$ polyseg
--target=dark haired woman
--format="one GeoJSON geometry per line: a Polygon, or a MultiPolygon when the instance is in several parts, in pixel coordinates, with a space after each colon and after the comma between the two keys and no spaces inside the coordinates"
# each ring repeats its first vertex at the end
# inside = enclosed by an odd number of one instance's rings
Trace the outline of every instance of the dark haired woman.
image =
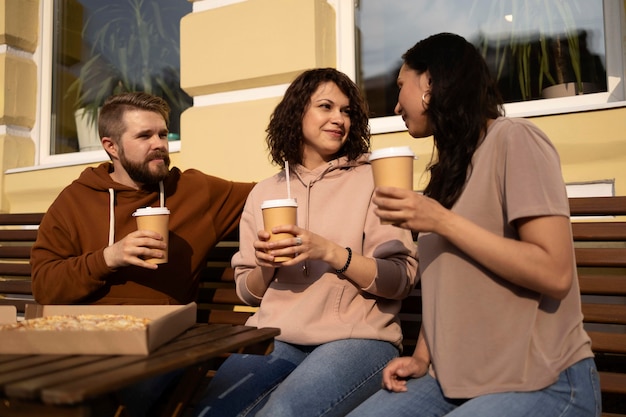
{"type": "Polygon", "coordinates": [[[545,134],[527,120],[503,117],[502,102],[483,58],[473,46],[460,36],[444,33],[424,39],[405,53],[398,78],[400,90],[396,112],[403,117],[410,134],[417,138],[433,136],[437,153],[429,166],[430,179],[423,195],[390,188],[377,189],[374,200],[379,217],[419,233],[420,273],[423,304],[423,324],[414,356],[393,359],[383,371],[383,388],[349,416],[479,416],[483,417],[552,416],[600,416],[599,382],[588,337],[583,327],[569,216],[569,207],[557,152],[545,134]]]}
{"type": "Polygon", "coordinates": [[[369,139],[367,108],[356,85],[344,74],[332,68],[307,70],[292,83],[272,115],[267,132],[267,143],[273,162],[282,167],[287,160],[290,170],[291,195],[298,201],[297,225],[276,226],[274,233],[288,232],[295,237],[269,243],[269,233],[263,231],[261,205],[264,200],[285,198],[287,193],[286,170],[260,182],[249,195],[240,225],[240,251],[233,257],[238,295],[245,303],[260,307],[247,323],[252,326],[281,328],[273,353],[267,356],[251,355],[232,355],[219,369],[198,412],[198,416],[266,416],[270,417],[343,416],[380,388],[380,373],[388,361],[398,356],[402,338],[397,315],[402,299],[408,295],[415,283],[417,267],[416,250],[410,231],[381,223],[371,202],[374,188],[371,168],[368,163],[369,139]],[[282,264],[274,260],[280,256],[295,256],[282,264]]]}

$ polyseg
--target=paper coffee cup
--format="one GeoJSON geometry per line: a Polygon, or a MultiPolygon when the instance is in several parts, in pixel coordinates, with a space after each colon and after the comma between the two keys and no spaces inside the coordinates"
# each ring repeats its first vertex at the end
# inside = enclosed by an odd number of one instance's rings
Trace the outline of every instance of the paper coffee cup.
{"type": "MultiPolygon", "coordinates": [[[[409,146],[395,147],[384,148],[372,151],[369,158],[372,168],[375,186],[388,186],[406,189],[413,190],[413,170],[414,160],[417,158],[409,146]]],[[[381,220],[381,224],[391,224],[393,223],[381,220]]]]}
{"type": "Polygon", "coordinates": [[[137,209],[132,215],[136,218],[138,230],[148,230],[155,231],[162,235],[166,246],[163,258],[149,258],[144,260],[150,263],[159,264],[168,262],[169,217],[170,213],[169,209],[162,207],[148,207],[137,209]]]}
{"type": "Polygon", "coordinates": [[[371,152],[369,159],[371,164],[374,177],[375,186],[389,186],[412,190],[413,188],[413,170],[414,160],[417,159],[410,147],[406,146],[402,147],[392,147],[375,150],[371,152]]]}
{"type": "MultiPolygon", "coordinates": [[[[261,207],[263,216],[264,228],[271,235],[269,241],[275,241],[293,237],[293,235],[286,233],[281,233],[273,234],[271,231],[273,227],[281,225],[293,225],[297,224],[297,201],[294,199],[277,199],[275,200],[267,200],[263,202],[261,207]]],[[[293,257],[283,256],[281,257],[275,257],[275,262],[285,262],[293,257]]]]}

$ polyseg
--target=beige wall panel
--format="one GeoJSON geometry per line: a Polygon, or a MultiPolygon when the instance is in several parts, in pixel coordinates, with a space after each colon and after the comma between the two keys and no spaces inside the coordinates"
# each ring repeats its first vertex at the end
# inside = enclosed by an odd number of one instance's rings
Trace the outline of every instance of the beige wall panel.
{"type": "MultiPolygon", "coordinates": [[[[0,135],[0,172],[4,172],[9,169],[33,165],[35,148],[34,143],[30,138],[22,137],[18,137],[11,135],[0,135]]],[[[9,205],[4,192],[4,183],[0,181],[0,212],[9,212],[9,205]]]]}
{"type": "Polygon", "coordinates": [[[23,58],[7,54],[0,55],[0,79],[3,83],[0,87],[4,89],[4,93],[0,99],[0,124],[14,125],[32,128],[34,124],[36,115],[37,73],[37,69],[34,62],[23,58]]]}
{"type": "Polygon", "coordinates": [[[192,96],[256,87],[287,83],[303,70],[314,67],[336,66],[335,29],[335,14],[333,8],[324,0],[248,0],[244,2],[184,16],[181,22],[181,87],[192,96]]]}
{"type": "Polygon", "coordinates": [[[10,135],[0,136],[1,143],[2,159],[2,172],[9,169],[33,166],[34,162],[35,149],[35,145],[32,139],[27,137],[22,137],[10,135]]]}
{"type": "Polygon", "coordinates": [[[76,165],[66,167],[7,174],[5,176],[5,194],[8,208],[12,213],[27,212],[45,212],[61,190],[73,181],[87,165],[76,165]]]}
{"type": "Polygon", "coordinates": [[[620,108],[590,112],[574,113],[565,115],[540,117],[531,119],[552,139],[560,154],[563,172],[566,182],[586,182],[609,179],[615,179],[615,191],[617,195],[626,195],[626,108],[620,108]]]}
{"type": "Polygon", "coordinates": [[[34,52],[37,46],[38,35],[39,31],[39,0],[0,0],[0,44],[7,44],[10,46],[30,52],[34,52]]]}
{"type": "Polygon", "coordinates": [[[231,180],[242,181],[258,181],[276,173],[278,168],[270,164],[267,154],[265,140],[265,130],[268,124],[270,114],[280,99],[274,98],[240,103],[191,108],[182,114],[182,137],[181,162],[184,168],[196,168],[206,173],[231,180]]]}

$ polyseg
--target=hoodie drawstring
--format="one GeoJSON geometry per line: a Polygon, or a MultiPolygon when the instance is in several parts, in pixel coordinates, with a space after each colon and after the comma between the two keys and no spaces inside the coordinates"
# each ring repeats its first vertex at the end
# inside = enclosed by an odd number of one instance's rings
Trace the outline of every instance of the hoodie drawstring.
{"type": "Polygon", "coordinates": [[[114,206],[114,199],[115,197],[113,188],[109,188],[108,190],[110,195],[109,210],[110,219],[109,220],[109,237],[108,246],[109,246],[113,245],[114,241],[115,233],[115,229],[114,206]]]}

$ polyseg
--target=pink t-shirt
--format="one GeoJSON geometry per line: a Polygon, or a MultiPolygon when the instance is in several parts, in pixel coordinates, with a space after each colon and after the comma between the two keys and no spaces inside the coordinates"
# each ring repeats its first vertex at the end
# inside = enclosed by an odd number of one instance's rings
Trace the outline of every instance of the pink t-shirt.
{"type": "MultiPolygon", "coordinates": [[[[543,388],[555,382],[560,372],[581,359],[591,357],[590,340],[583,328],[578,280],[575,275],[569,294],[559,301],[503,280],[483,267],[436,234],[420,234],[418,239],[423,305],[423,328],[432,358],[431,372],[439,381],[446,396],[452,398],[470,398],[490,393],[510,391],[529,391],[543,388]]],[[[513,239],[519,238],[512,224],[514,220],[532,216],[555,215],[569,216],[569,207],[557,152],[545,134],[526,119],[498,118],[489,128],[487,136],[473,157],[473,170],[462,194],[452,210],[493,233],[513,239]]]]}

